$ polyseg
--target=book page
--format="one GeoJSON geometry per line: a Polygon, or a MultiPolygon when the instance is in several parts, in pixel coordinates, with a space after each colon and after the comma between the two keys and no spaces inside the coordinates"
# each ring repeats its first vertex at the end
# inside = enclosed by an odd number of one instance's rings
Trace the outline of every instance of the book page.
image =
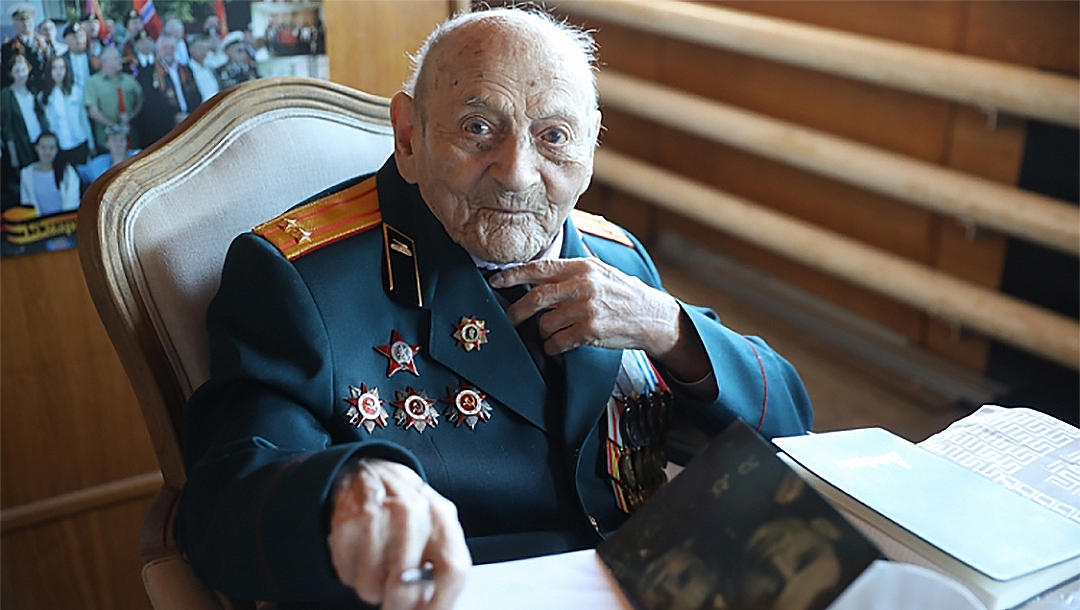
{"type": "Polygon", "coordinates": [[[1007,408],[994,405],[985,405],[973,414],[954,423],[943,431],[918,444],[923,449],[950,460],[1080,524],[1080,430],[1048,415],[1026,408],[1007,408]]]}

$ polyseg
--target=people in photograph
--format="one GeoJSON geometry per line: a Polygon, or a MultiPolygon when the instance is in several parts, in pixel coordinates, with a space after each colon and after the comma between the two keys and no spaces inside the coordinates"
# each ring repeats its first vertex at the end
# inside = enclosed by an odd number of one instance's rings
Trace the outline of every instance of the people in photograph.
{"type": "Polygon", "coordinates": [[[140,70],[137,79],[143,91],[144,103],[138,119],[138,125],[141,147],[147,147],[165,135],[188,116],[201,103],[201,96],[193,75],[189,67],[179,63],[175,55],[177,41],[170,36],[164,34],[157,40],[156,49],[157,61],[152,68],[140,70]]]}
{"type": "MultiPolygon", "coordinates": [[[[228,251],[217,294],[206,311],[211,378],[194,392],[184,412],[183,445],[187,478],[178,509],[176,535],[192,567],[214,588],[236,598],[278,601],[290,608],[452,608],[470,565],[594,547],[629,518],[629,477],[617,478],[610,454],[665,441],[663,409],[710,436],[740,418],[767,438],[805,433],[812,424],[812,405],[794,368],[763,341],[725,328],[714,312],[681,302],[666,291],[645,247],[621,227],[573,208],[590,183],[601,124],[592,37],[541,12],[492,8],[456,16],[434,31],[417,55],[417,70],[390,106],[394,151],[378,172],[354,176],[236,238],[228,251]],[[401,576],[428,566],[433,580],[417,586],[401,576]]],[[[651,472],[664,456],[637,452],[625,466],[651,472]]]]}
{"type": "Polygon", "coordinates": [[[100,70],[100,58],[91,58],[87,51],[87,35],[78,21],[65,26],[63,38],[69,50],[64,56],[73,75],[74,84],[84,90],[89,77],[100,70]]]}
{"type": "Polygon", "coordinates": [[[88,12],[83,18],[81,24],[87,36],[87,53],[92,58],[100,58],[104,50],[108,45],[106,41],[101,39],[101,24],[96,14],[92,12],[88,12]]]}
{"type": "Polygon", "coordinates": [[[191,40],[190,51],[190,61],[189,66],[200,94],[201,100],[206,101],[218,93],[219,85],[213,68],[206,63],[210,52],[211,44],[205,35],[197,35],[191,40]]]}
{"type": "Polygon", "coordinates": [[[106,143],[106,152],[94,157],[84,164],[76,168],[84,190],[108,169],[126,159],[138,153],[140,151],[130,149],[128,133],[121,125],[115,125],[106,129],[107,136],[106,143]]]}
{"type": "Polygon", "coordinates": [[[63,40],[58,30],[56,22],[50,19],[44,19],[38,27],[38,33],[45,42],[48,52],[49,58],[60,56],[67,52],[67,46],[63,40]]]}
{"type": "Polygon", "coordinates": [[[44,130],[38,137],[34,144],[38,160],[34,163],[23,168],[20,175],[21,205],[33,207],[38,217],[77,209],[79,205],[80,191],[79,178],[76,171],[72,166],[57,161],[59,146],[55,134],[44,130]]]}
{"type": "Polygon", "coordinates": [[[133,9],[129,12],[125,21],[125,34],[124,41],[117,44],[120,46],[123,66],[123,70],[131,74],[136,74],[139,63],[135,46],[136,40],[139,33],[145,31],[141,16],[137,11],[133,9]]]}
{"type": "Polygon", "coordinates": [[[133,141],[140,147],[137,130],[132,130],[132,119],[138,115],[143,105],[143,95],[142,88],[133,76],[123,72],[119,50],[114,47],[106,47],[101,56],[102,70],[88,79],[84,94],[84,101],[93,126],[95,136],[94,140],[98,149],[104,150],[106,139],[105,129],[110,126],[121,125],[128,129],[133,141]]]}
{"type": "Polygon", "coordinates": [[[220,26],[219,21],[216,16],[212,15],[205,19],[203,30],[209,49],[204,65],[214,70],[228,63],[229,59],[222,47],[223,34],[220,31],[220,26]]]}
{"type": "Polygon", "coordinates": [[[135,35],[132,47],[134,55],[126,61],[126,65],[130,67],[124,70],[135,76],[143,72],[151,71],[157,62],[156,47],[156,43],[147,30],[142,30],[135,35]]]}
{"type": "Polygon", "coordinates": [[[83,90],[74,84],[73,76],[64,57],[55,57],[50,62],[50,79],[39,94],[39,101],[51,130],[57,138],[60,149],[58,156],[59,162],[74,165],[85,163],[89,155],[92,132],[86,109],[83,90]]]}
{"type": "MultiPolygon", "coordinates": [[[[28,85],[31,65],[25,56],[15,55],[10,60],[5,72],[12,84],[0,90],[0,122],[7,166],[19,170],[35,162],[37,157],[33,144],[42,132],[48,129],[48,125],[44,110],[28,85]]],[[[17,171],[12,182],[17,182],[17,171]]]]}
{"type": "MultiPolygon", "coordinates": [[[[36,31],[38,13],[35,6],[26,2],[12,5],[9,13],[16,32],[15,36],[0,45],[0,60],[5,67],[10,65],[13,57],[18,56],[24,57],[30,69],[29,79],[27,85],[30,90],[36,93],[45,81],[45,67],[49,58],[49,48],[44,40],[36,31]]],[[[5,70],[0,76],[0,88],[10,86],[12,82],[9,72],[5,70]]]]}
{"type": "Polygon", "coordinates": [[[244,32],[236,31],[229,33],[221,44],[229,61],[214,72],[221,90],[232,86],[258,78],[253,56],[249,51],[249,47],[246,41],[244,32]]]}

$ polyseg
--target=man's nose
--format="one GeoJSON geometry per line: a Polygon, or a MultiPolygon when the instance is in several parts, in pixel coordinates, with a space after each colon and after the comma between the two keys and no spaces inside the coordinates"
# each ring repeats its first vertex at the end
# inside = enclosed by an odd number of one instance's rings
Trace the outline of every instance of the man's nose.
{"type": "Polygon", "coordinates": [[[539,167],[541,158],[533,143],[529,134],[523,134],[503,141],[495,152],[496,156],[491,168],[492,175],[497,182],[508,191],[515,192],[523,191],[537,183],[540,179],[539,167]]]}

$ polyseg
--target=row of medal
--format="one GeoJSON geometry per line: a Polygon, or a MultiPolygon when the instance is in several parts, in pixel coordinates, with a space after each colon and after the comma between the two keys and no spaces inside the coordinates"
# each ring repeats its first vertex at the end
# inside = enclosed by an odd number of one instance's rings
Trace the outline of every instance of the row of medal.
{"type": "Polygon", "coordinates": [[[666,483],[666,434],[675,398],[645,354],[638,350],[624,350],[623,357],[615,389],[606,409],[606,452],[607,472],[611,478],[616,499],[620,509],[631,514],[666,483]]]}
{"type": "MultiPolygon", "coordinates": [[[[389,403],[395,407],[394,422],[406,430],[412,429],[422,434],[426,428],[438,426],[439,411],[434,407],[436,400],[428,396],[426,390],[409,387],[405,390],[395,390],[395,399],[389,403]]],[[[447,396],[441,399],[449,404],[441,415],[454,423],[455,427],[463,423],[475,430],[476,423],[490,419],[492,411],[485,394],[462,380],[458,386],[447,386],[447,396]]],[[[386,401],[380,397],[378,388],[361,383],[359,387],[349,386],[350,396],[344,399],[350,404],[345,415],[351,425],[365,428],[369,434],[377,427],[383,428],[387,426],[389,415],[384,406],[386,401]]],[[[419,376],[415,358],[421,346],[408,344],[397,331],[393,329],[389,344],[374,346],[375,350],[388,358],[387,378],[403,370],[419,376]]],[[[464,317],[456,335],[464,331],[471,334],[476,326],[482,332],[484,323],[464,317]]],[[[479,346],[469,344],[467,352],[479,346]]],[[[481,339],[487,333],[479,332],[481,339]]]]}

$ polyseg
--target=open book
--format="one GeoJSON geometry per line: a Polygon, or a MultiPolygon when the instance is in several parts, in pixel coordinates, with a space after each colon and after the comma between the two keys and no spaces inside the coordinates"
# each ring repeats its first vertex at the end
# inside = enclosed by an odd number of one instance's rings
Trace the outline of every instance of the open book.
{"type": "Polygon", "coordinates": [[[712,441],[678,476],[660,490],[596,550],[634,607],[643,610],[766,609],[823,610],[879,556],[878,550],[775,455],[775,449],[739,420],[712,441]]]}
{"type": "Polygon", "coordinates": [[[1080,524],[949,460],[914,445],[882,429],[872,428],[774,440],[809,483],[833,502],[892,559],[927,565],[952,576],[965,585],[991,610],[1011,608],[1080,574],[1080,524]]]}

